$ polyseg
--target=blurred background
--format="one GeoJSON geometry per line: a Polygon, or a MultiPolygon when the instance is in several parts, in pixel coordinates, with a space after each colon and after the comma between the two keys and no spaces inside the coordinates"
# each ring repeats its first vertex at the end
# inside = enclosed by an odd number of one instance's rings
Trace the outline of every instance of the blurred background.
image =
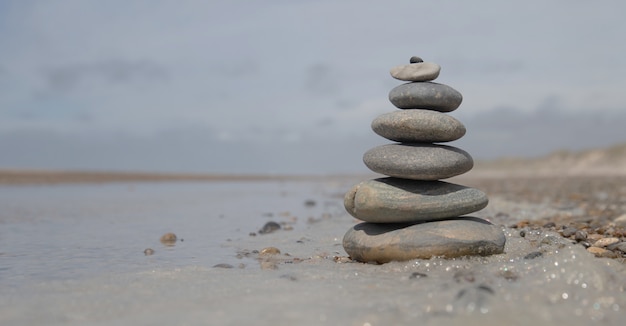
{"type": "Polygon", "coordinates": [[[0,168],[172,172],[306,174],[362,173],[367,171],[361,160],[365,150],[388,141],[374,134],[369,125],[376,116],[396,109],[388,100],[388,91],[402,83],[390,77],[389,68],[406,63],[413,54],[443,66],[438,81],[463,93],[464,103],[451,114],[465,124],[469,132],[462,139],[451,144],[469,151],[477,161],[508,157],[538,157],[559,150],[574,151],[618,145],[626,142],[626,25],[624,1],[389,1],[185,1],[71,0],[37,1],[2,0],[0,6],[0,168]]]}

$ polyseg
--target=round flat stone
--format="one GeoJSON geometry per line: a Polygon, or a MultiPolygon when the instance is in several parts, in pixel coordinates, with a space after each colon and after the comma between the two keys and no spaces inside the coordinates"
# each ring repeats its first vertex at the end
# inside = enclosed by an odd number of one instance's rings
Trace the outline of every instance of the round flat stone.
{"type": "Polygon", "coordinates": [[[430,82],[412,82],[400,85],[392,89],[389,94],[389,99],[393,105],[401,109],[426,109],[444,112],[450,112],[458,108],[462,101],[462,95],[458,91],[447,85],[430,82]]]}
{"type": "Polygon", "coordinates": [[[423,181],[394,178],[381,178],[365,181],[360,183],[347,192],[344,198],[344,205],[347,211],[354,217],[363,221],[377,223],[402,223],[444,219],[472,213],[487,207],[488,201],[486,194],[477,189],[440,181],[423,181]]]}
{"type": "Polygon", "coordinates": [[[436,180],[448,178],[465,173],[472,169],[473,165],[473,159],[467,152],[452,146],[422,143],[417,143],[411,144],[404,143],[400,144],[389,144],[376,147],[371,149],[364,154],[363,159],[366,166],[372,171],[389,176],[407,179],[420,180],[436,180]]]}
{"type": "Polygon", "coordinates": [[[445,142],[457,140],[463,136],[466,132],[465,126],[460,121],[449,115],[437,111],[416,109],[414,110],[399,110],[381,115],[372,121],[371,126],[374,132],[383,137],[393,141],[402,142],[445,142]]]}
{"type": "Polygon", "coordinates": [[[390,73],[393,78],[404,81],[415,81],[413,82],[430,81],[436,79],[439,75],[441,68],[438,64],[427,62],[420,62],[418,63],[414,63],[407,65],[402,65],[394,67],[390,70],[390,73]]]}
{"type": "Polygon", "coordinates": [[[459,218],[415,224],[381,224],[364,222],[356,225],[347,232],[343,239],[343,247],[352,259],[363,262],[369,262],[384,263],[392,261],[403,261],[415,259],[429,259],[433,257],[439,257],[452,258],[464,256],[484,256],[503,253],[506,240],[501,228],[481,219],[473,217],[461,217],[459,218]]]}

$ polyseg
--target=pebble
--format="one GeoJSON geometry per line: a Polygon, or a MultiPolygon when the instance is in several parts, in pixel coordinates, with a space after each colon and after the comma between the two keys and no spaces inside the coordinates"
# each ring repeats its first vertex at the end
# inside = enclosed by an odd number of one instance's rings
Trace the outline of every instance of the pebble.
{"type": "Polygon", "coordinates": [[[167,233],[161,236],[160,241],[162,243],[169,246],[173,246],[177,240],[177,236],[173,233],[169,232],[171,233],[167,233]]]}
{"type": "Polygon", "coordinates": [[[458,91],[447,85],[430,82],[413,82],[400,85],[392,89],[389,94],[389,99],[394,106],[401,109],[427,109],[442,112],[449,112],[453,111],[459,107],[462,101],[462,95],[458,91]]]}
{"type": "Polygon", "coordinates": [[[587,240],[587,232],[586,232],[582,230],[579,230],[575,232],[574,239],[578,242],[587,240]]]}
{"type": "Polygon", "coordinates": [[[277,230],[281,229],[281,225],[275,222],[271,221],[269,222],[268,222],[257,232],[260,234],[266,234],[271,233],[277,230]]]}
{"type": "Polygon", "coordinates": [[[259,256],[276,255],[281,253],[281,252],[278,248],[274,247],[266,247],[259,252],[259,256]]]}
{"type": "Polygon", "coordinates": [[[524,259],[528,260],[529,259],[534,259],[542,256],[543,255],[542,252],[536,251],[532,252],[531,252],[524,256],[524,259]]]}
{"type": "Polygon", "coordinates": [[[617,238],[613,237],[608,237],[610,238],[604,238],[600,239],[593,243],[593,246],[596,247],[606,247],[613,244],[620,242],[621,241],[617,238]]]}
{"type": "Polygon", "coordinates": [[[462,218],[413,224],[381,224],[365,222],[356,225],[347,232],[343,239],[343,246],[352,259],[363,262],[385,263],[391,261],[403,261],[415,259],[429,259],[433,257],[440,257],[451,258],[469,255],[479,255],[483,256],[502,253],[505,245],[505,236],[500,228],[484,220],[473,217],[462,218]]]}
{"type": "Polygon", "coordinates": [[[215,268],[222,268],[229,269],[234,268],[234,266],[229,264],[223,263],[219,263],[221,264],[217,264],[212,267],[215,268]]]}
{"type": "Polygon", "coordinates": [[[426,81],[430,81],[436,79],[439,75],[441,68],[438,64],[427,62],[418,62],[412,63],[408,65],[400,65],[392,68],[390,71],[391,76],[396,79],[404,81],[422,82],[426,81]]]}
{"type": "Polygon", "coordinates": [[[607,249],[612,250],[618,250],[624,253],[626,253],[626,242],[620,242],[618,243],[617,243],[607,246],[607,249]]]}
{"type": "Polygon", "coordinates": [[[602,248],[593,246],[586,249],[586,250],[591,253],[595,255],[596,256],[601,256],[607,252],[609,250],[602,248]]]}
{"type": "Polygon", "coordinates": [[[346,193],[344,200],[344,205],[347,211],[354,217],[363,221],[378,223],[391,223],[414,222],[433,220],[455,217],[475,212],[487,206],[488,200],[486,194],[477,189],[440,181],[423,181],[394,178],[380,178],[359,183],[346,193]]]}
{"type": "Polygon", "coordinates": [[[562,235],[564,237],[569,237],[576,234],[577,231],[578,233],[578,229],[577,229],[573,227],[568,227],[564,229],[563,228],[562,235]]]}
{"type": "Polygon", "coordinates": [[[409,61],[410,61],[411,64],[424,62],[422,58],[417,56],[412,56],[409,61]]]}
{"type": "Polygon", "coordinates": [[[456,140],[462,137],[466,132],[466,128],[461,122],[449,115],[435,111],[415,109],[416,110],[397,110],[389,113],[383,114],[373,120],[371,126],[374,132],[383,137],[393,141],[402,142],[447,142],[456,140]]]}
{"type": "Polygon", "coordinates": [[[145,249],[144,252],[145,256],[149,256],[154,254],[155,251],[153,249],[149,248],[145,249]]]}
{"type": "Polygon", "coordinates": [[[455,147],[443,145],[429,144],[386,144],[369,150],[364,154],[363,159],[366,166],[372,171],[389,176],[407,179],[420,180],[436,180],[448,178],[465,173],[472,169],[473,165],[473,159],[468,153],[455,147]]]}
{"type": "Polygon", "coordinates": [[[429,275],[419,272],[413,272],[409,277],[409,279],[418,279],[427,277],[429,275]]]}

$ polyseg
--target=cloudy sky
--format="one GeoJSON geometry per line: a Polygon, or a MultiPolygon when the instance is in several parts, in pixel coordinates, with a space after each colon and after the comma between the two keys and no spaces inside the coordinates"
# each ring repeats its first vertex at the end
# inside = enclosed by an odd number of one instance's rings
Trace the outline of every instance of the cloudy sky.
{"type": "Polygon", "coordinates": [[[0,168],[32,168],[240,173],[334,173],[367,171],[360,158],[365,150],[387,142],[370,131],[370,123],[377,115],[395,110],[387,98],[389,90],[402,83],[391,78],[388,70],[415,55],[443,66],[438,82],[452,86],[465,96],[461,107],[451,114],[463,122],[469,130],[464,138],[451,144],[469,151],[477,160],[508,156],[538,156],[557,149],[577,150],[626,142],[626,25],[624,1],[386,1],[323,1],[295,0],[239,1],[1,0],[0,11],[0,168]]]}

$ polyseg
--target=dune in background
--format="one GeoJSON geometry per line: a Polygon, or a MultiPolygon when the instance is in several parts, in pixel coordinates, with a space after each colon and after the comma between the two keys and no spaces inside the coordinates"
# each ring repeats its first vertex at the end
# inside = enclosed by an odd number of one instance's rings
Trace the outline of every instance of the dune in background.
{"type": "Polygon", "coordinates": [[[536,176],[540,177],[545,176],[570,176],[617,175],[622,176],[626,175],[626,142],[606,148],[584,150],[582,151],[556,151],[548,155],[534,158],[504,158],[488,161],[477,161],[474,168],[468,175],[479,177],[491,177],[520,176],[529,177],[536,176]]]}

